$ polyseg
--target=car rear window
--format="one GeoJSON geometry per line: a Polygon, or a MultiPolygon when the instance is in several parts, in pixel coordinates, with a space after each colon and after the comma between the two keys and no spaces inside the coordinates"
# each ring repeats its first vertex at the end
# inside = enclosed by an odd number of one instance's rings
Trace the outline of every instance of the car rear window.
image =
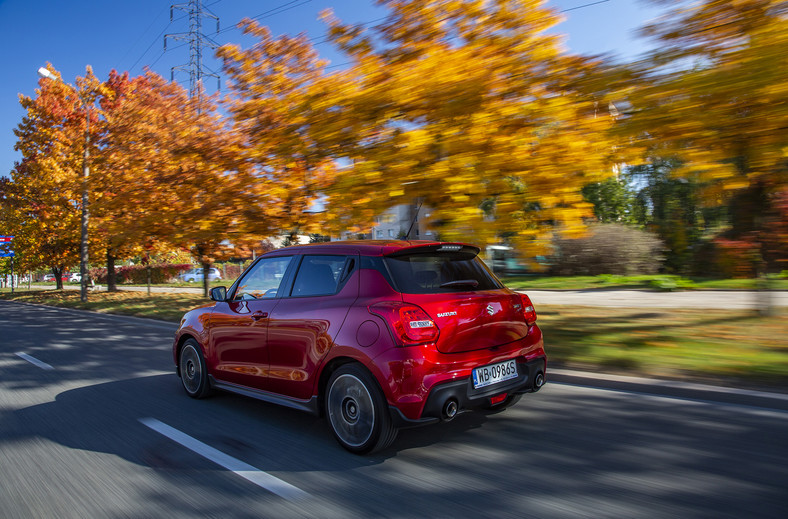
{"type": "Polygon", "coordinates": [[[487,290],[503,288],[499,281],[489,272],[483,262],[474,255],[463,252],[428,252],[424,253],[403,254],[385,257],[385,261],[400,292],[414,294],[445,293],[480,290],[487,290]]]}

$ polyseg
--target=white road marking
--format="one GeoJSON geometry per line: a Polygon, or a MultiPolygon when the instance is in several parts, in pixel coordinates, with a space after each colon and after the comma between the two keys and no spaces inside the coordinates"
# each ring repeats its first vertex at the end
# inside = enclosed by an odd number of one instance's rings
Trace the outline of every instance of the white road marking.
{"type": "Polygon", "coordinates": [[[52,370],[56,369],[52,366],[29,355],[23,352],[17,352],[16,355],[21,358],[33,364],[42,369],[47,370],[52,370]]]}
{"type": "Polygon", "coordinates": [[[205,458],[229,470],[255,484],[290,501],[298,500],[310,497],[308,493],[267,473],[228,455],[193,438],[184,433],[153,418],[140,418],[139,421],[148,427],[176,442],[205,458]]]}

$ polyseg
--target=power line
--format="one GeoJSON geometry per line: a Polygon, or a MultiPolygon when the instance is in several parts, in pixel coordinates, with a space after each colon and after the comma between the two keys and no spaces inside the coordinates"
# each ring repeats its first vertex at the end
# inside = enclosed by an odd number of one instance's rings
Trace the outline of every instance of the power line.
{"type": "MultiPolygon", "coordinates": [[[[608,2],[611,0],[599,0],[594,2],[593,2],[562,10],[558,12],[567,12],[584,8],[608,2]]],[[[358,24],[359,26],[363,26],[368,25],[387,18],[388,17],[382,17],[380,18],[358,24]]],[[[326,69],[331,69],[349,65],[353,62],[346,62],[340,64],[327,66],[326,69]]],[[[313,41],[319,38],[310,39],[309,41],[315,44],[320,44],[328,42],[330,40],[326,37],[321,37],[323,41],[317,42],[313,41]]]]}
{"type": "Polygon", "coordinates": [[[560,12],[567,12],[592,6],[608,2],[611,0],[599,0],[594,2],[566,9],[559,11],[560,12]]]}
{"type": "MultiPolygon", "coordinates": [[[[301,6],[311,2],[313,0],[292,0],[274,8],[252,17],[248,17],[254,20],[258,20],[279,14],[301,6]]],[[[229,31],[239,29],[235,24],[218,32],[217,34],[222,34],[229,31]]]]}
{"type": "Polygon", "coordinates": [[[148,27],[140,36],[123,56],[120,61],[123,62],[132,50],[150,31],[166,10],[160,10],[158,15],[156,16],[148,27]]]}
{"type": "Polygon", "coordinates": [[[150,50],[157,41],[160,41],[160,39],[173,22],[171,20],[165,27],[154,39],[148,47],[129,69],[131,72],[142,59],[150,50]]]}
{"type": "MultiPolygon", "coordinates": [[[[311,2],[313,0],[291,0],[273,8],[249,18],[257,20],[283,13],[311,2]]],[[[173,20],[164,28],[143,53],[135,62],[129,70],[133,70],[136,66],[162,36],[172,23],[186,18],[186,16],[182,16],[173,20]]],[[[609,2],[611,0],[599,0],[558,11],[564,13],[589,7],[609,2]]],[[[307,40],[314,45],[320,45],[331,41],[327,36],[319,36],[307,40]]],[[[363,27],[386,19],[387,15],[365,22],[361,22],[357,25],[363,27]]],[[[234,25],[221,30],[217,30],[216,34],[223,34],[230,31],[239,29],[234,25]]],[[[351,64],[350,62],[325,67],[328,69],[341,67],[351,64]]],[[[209,7],[221,2],[223,0],[216,0],[204,7],[209,7]]],[[[162,53],[153,63],[157,62],[163,55],[162,53]]],[[[179,45],[177,49],[184,45],[179,45]]]]}
{"type": "MultiPolygon", "coordinates": [[[[308,3],[313,0],[292,0],[250,18],[259,19],[282,13],[308,3]]],[[[162,38],[173,23],[186,19],[189,15],[183,15],[172,19],[172,8],[171,10],[171,20],[153,40],[150,44],[128,70],[131,72],[149,52],[154,45],[162,38]]],[[[161,16],[162,12],[167,10],[160,12],[160,13],[137,41],[138,43],[161,16]]],[[[217,34],[222,34],[238,28],[236,26],[232,26],[225,29],[217,31],[217,34]]],[[[147,65],[151,67],[162,58],[164,53],[161,53],[153,62],[147,65]]],[[[221,2],[223,0],[216,0],[203,7],[210,7],[221,2]]],[[[168,49],[172,50],[183,47],[185,45],[181,45],[168,49]]],[[[174,7],[182,7],[180,6],[171,6],[174,7]]]]}

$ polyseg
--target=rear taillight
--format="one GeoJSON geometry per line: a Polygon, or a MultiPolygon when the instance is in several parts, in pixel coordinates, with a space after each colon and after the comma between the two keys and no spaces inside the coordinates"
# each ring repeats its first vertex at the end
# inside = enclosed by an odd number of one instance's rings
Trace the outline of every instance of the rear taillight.
{"type": "Polygon", "coordinates": [[[399,346],[411,346],[435,342],[439,335],[439,329],[429,315],[421,307],[411,304],[396,302],[381,302],[369,306],[369,312],[384,319],[393,333],[395,340],[399,346]]]}
{"type": "Polygon", "coordinates": [[[524,294],[520,294],[521,299],[523,308],[522,308],[525,321],[529,326],[535,324],[537,319],[537,315],[533,305],[529,297],[524,294]]]}

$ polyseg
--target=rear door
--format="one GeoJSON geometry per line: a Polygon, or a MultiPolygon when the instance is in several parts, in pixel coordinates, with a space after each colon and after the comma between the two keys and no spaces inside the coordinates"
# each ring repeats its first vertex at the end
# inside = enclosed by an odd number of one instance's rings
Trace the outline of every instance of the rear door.
{"type": "Polygon", "coordinates": [[[489,348],[506,344],[524,337],[529,330],[523,316],[522,300],[518,294],[505,288],[476,256],[477,249],[452,245],[444,248],[411,249],[386,257],[386,262],[404,302],[418,305],[430,315],[440,331],[436,349],[444,353],[462,352],[489,348]]]}
{"type": "Polygon", "coordinates": [[[300,399],[309,399],[312,395],[317,367],[328,352],[359,292],[358,255],[306,254],[301,260],[289,293],[285,295],[271,312],[268,331],[268,347],[270,364],[266,390],[300,399]]]}

